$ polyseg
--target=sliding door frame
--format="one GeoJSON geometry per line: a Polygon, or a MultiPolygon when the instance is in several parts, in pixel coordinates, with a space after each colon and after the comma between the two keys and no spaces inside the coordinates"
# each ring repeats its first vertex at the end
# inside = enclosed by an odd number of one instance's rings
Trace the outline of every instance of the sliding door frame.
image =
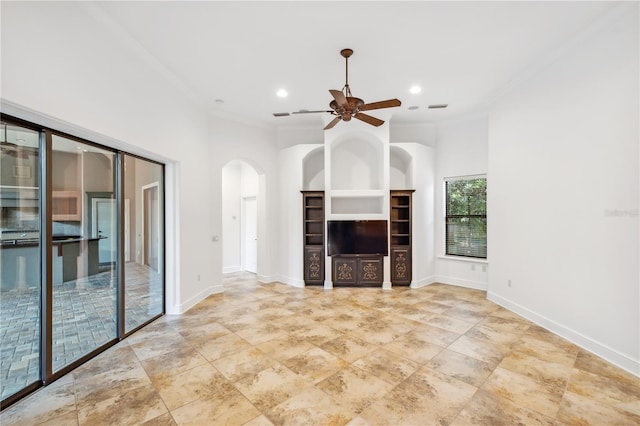
{"type": "Polygon", "coordinates": [[[6,114],[0,114],[0,119],[5,122],[21,126],[39,132],[39,145],[40,199],[39,204],[40,212],[40,294],[39,379],[13,394],[0,401],[0,410],[3,410],[39,388],[48,385],[138,330],[142,328],[166,313],[166,230],[165,164],[159,162],[100,144],[6,114]],[[116,330],[115,337],[53,373],[53,267],[52,263],[53,247],[52,235],[53,231],[52,208],[53,179],[52,160],[54,135],[114,153],[114,194],[116,201],[116,283],[116,305],[114,311],[116,315],[116,330]],[[125,155],[146,161],[161,166],[162,221],[161,225],[162,235],[161,261],[162,265],[162,311],[127,333],[125,330],[125,303],[124,214],[124,188],[125,180],[124,159],[125,155]]]}

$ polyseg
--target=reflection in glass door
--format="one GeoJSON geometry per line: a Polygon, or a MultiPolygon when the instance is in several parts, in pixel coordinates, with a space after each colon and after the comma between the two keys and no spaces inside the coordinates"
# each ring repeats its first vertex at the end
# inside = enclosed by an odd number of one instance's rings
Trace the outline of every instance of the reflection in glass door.
{"type": "Polygon", "coordinates": [[[10,405],[45,383],[56,379],[126,335],[161,315],[164,310],[164,166],[160,164],[112,150],[17,119],[2,114],[0,124],[0,409],[10,405]]]}
{"type": "Polygon", "coordinates": [[[55,372],[106,344],[117,337],[116,320],[117,277],[116,272],[117,258],[115,250],[117,243],[115,197],[116,153],[53,134],[52,139],[52,239],[53,306],[52,311],[52,367],[55,372]],[[100,198],[94,198],[94,194],[100,194],[100,198]],[[95,201],[103,199],[103,204],[95,201]]]}
{"type": "Polygon", "coordinates": [[[162,313],[164,306],[164,263],[163,170],[162,165],[128,155],[124,155],[124,227],[125,232],[123,253],[131,253],[124,269],[125,319],[125,334],[149,321],[162,313]]]}
{"type": "Polygon", "coordinates": [[[40,376],[40,301],[41,297],[40,274],[40,219],[39,132],[22,127],[2,122],[0,131],[0,392],[2,401],[39,380],[40,376]]]}

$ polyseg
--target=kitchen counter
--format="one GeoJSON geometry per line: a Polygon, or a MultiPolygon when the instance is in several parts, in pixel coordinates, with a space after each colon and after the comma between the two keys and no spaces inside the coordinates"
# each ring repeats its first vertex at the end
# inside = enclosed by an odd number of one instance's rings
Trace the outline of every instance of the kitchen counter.
{"type": "MultiPolygon", "coordinates": [[[[3,248],[39,246],[39,238],[26,238],[22,239],[18,238],[19,239],[7,239],[0,241],[0,246],[3,248]]],[[[84,241],[96,241],[100,239],[105,237],[88,238],[77,236],[71,236],[67,237],[54,237],[52,243],[54,246],[63,244],[76,243],[84,241]]]]}
{"type": "MultiPolygon", "coordinates": [[[[99,273],[98,243],[101,238],[87,238],[79,236],[54,236],[52,241],[53,251],[52,255],[53,283],[57,284],[76,280],[82,277],[93,275],[99,273]]],[[[2,278],[2,290],[7,290],[15,288],[23,288],[38,287],[40,280],[40,269],[32,266],[40,264],[39,238],[2,239],[0,247],[3,259],[2,278]]]]}

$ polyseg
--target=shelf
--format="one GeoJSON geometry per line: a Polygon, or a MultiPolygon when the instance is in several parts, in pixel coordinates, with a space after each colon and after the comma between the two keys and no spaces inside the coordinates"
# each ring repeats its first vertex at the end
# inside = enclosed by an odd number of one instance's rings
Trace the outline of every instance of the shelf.
{"type": "Polygon", "coordinates": [[[390,246],[391,268],[391,280],[393,285],[410,285],[412,280],[411,237],[411,207],[413,190],[392,190],[390,193],[390,246]]]}
{"type": "Polygon", "coordinates": [[[325,219],[324,204],[324,195],[322,191],[301,191],[303,195],[303,240],[304,280],[306,285],[322,285],[324,282],[324,223],[325,219]]]}
{"type": "Polygon", "coordinates": [[[358,198],[379,197],[383,198],[387,195],[385,190],[374,189],[372,190],[333,190],[330,194],[332,198],[358,198]]]}
{"type": "Polygon", "coordinates": [[[363,214],[383,214],[384,212],[383,208],[384,198],[377,196],[340,197],[331,197],[331,214],[354,214],[358,215],[363,214]]]}

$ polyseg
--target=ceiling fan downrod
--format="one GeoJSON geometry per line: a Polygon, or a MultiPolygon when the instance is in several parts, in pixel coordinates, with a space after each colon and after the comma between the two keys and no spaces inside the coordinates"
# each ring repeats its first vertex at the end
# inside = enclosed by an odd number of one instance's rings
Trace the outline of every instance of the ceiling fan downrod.
{"type": "Polygon", "coordinates": [[[353,54],[353,50],[348,48],[346,48],[341,50],[341,54],[345,59],[346,64],[345,71],[346,69],[345,78],[345,85],[343,89],[345,94],[345,96],[352,97],[352,96],[348,82],[348,61],[349,57],[353,54]]]}

